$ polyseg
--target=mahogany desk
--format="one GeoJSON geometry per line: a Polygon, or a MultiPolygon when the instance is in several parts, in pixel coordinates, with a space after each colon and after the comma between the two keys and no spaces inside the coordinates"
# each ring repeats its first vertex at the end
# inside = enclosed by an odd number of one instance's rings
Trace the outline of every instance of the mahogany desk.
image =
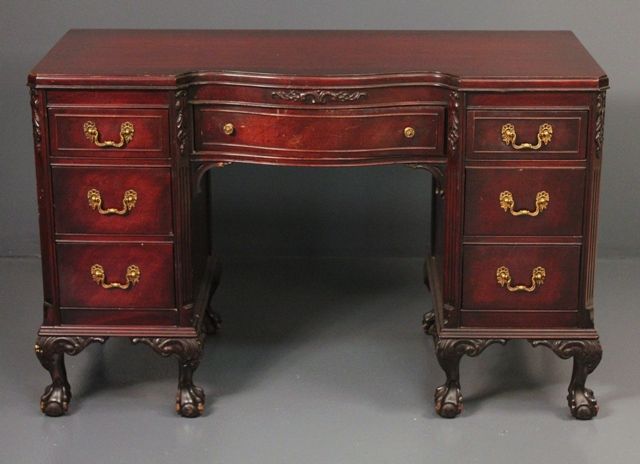
{"type": "Polygon", "coordinates": [[[179,358],[179,384],[176,407],[182,416],[195,417],[204,409],[205,394],[191,380],[202,354],[204,333],[216,331],[218,321],[209,304],[219,278],[207,227],[208,195],[203,177],[207,170],[236,162],[296,166],[351,166],[404,164],[429,171],[433,178],[431,249],[425,265],[435,309],[424,317],[424,329],[434,337],[438,359],[447,381],[435,391],[435,408],[442,417],[454,417],[462,411],[458,364],[463,355],[476,356],[490,344],[525,338],[575,362],[567,399],[573,416],[584,420],[597,415],[597,402],[584,382],[601,360],[601,348],[593,322],[593,293],[598,201],[607,77],[571,32],[279,31],[176,31],[76,30],[68,32],[29,75],[36,160],[44,292],[44,319],[35,344],[36,354],[53,379],[41,399],[41,411],[53,417],[66,412],[71,396],[63,358],[116,335],[147,345],[161,355],[179,358]]]}

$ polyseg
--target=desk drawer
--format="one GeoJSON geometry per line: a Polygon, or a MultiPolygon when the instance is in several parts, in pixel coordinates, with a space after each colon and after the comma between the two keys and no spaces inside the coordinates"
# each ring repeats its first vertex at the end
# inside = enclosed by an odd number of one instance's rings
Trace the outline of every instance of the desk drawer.
{"type": "Polygon", "coordinates": [[[467,154],[469,158],[486,159],[578,159],[585,158],[588,116],[588,111],[516,110],[470,110],[467,119],[469,139],[467,154]]]}
{"type": "Polygon", "coordinates": [[[582,224],[585,172],[583,168],[515,168],[466,168],[465,221],[465,235],[532,236],[536,235],[551,236],[565,235],[570,236],[582,236],[582,224]]]}
{"type": "Polygon", "coordinates": [[[211,151],[255,155],[267,157],[272,156],[298,158],[368,158],[388,155],[425,154],[442,155],[444,151],[444,109],[440,107],[384,108],[340,110],[313,110],[199,106],[195,113],[195,145],[197,151],[211,151]]]}
{"type": "Polygon", "coordinates": [[[53,188],[53,198],[56,233],[117,234],[170,234],[172,230],[170,169],[166,168],[143,167],[92,167],[54,166],[52,170],[53,188]]]}
{"type": "Polygon", "coordinates": [[[52,156],[92,156],[110,158],[132,158],[169,157],[168,136],[169,129],[167,111],[159,109],[142,109],[82,108],[52,108],[49,115],[50,123],[51,150],[52,156]]]}
{"type": "Polygon", "coordinates": [[[165,242],[149,242],[139,243],[121,242],[75,243],[66,242],[57,244],[57,253],[60,295],[60,303],[61,307],[95,308],[175,308],[173,261],[173,244],[165,242]]]}
{"type": "Polygon", "coordinates": [[[506,310],[577,310],[578,298],[580,259],[580,245],[466,245],[463,250],[463,306],[464,310],[477,309],[506,310]]]}

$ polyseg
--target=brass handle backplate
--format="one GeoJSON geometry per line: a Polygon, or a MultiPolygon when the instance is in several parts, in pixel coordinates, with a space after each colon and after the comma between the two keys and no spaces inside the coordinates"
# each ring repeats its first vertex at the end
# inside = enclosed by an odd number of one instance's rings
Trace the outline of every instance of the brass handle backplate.
{"type": "Polygon", "coordinates": [[[550,143],[553,135],[553,128],[551,124],[545,123],[539,126],[537,137],[537,143],[535,144],[527,143],[517,144],[516,140],[517,136],[515,126],[511,123],[507,123],[502,126],[501,133],[503,143],[517,150],[526,149],[535,150],[539,150],[542,146],[550,143]]]}
{"type": "Polygon", "coordinates": [[[104,269],[100,264],[95,264],[91,267],[90,271],[92,279],[99,285],[106,289],[120,289],[125,290],[135,285],[139,282],[141,274],[139,267],[135,265],[128,266],[125,277],[125,283],[121,283],[115,282],[111,283],[107,283],[104,269]]]}
{"type": "Polygon", "coordinates": [[[533,217],[538,216],[549,205],[550,199],[549,193],[545,191],[541,191],[536,194],[536,209],[533,211],[523,209],[521,210],[515,210],[515,202],[512,193],[509,191],[502,191],[499,196],[500,207],[506,212],[510,212],[511,215],[516,216],[526,215],[533,217]]]}
{"type": "Polygon", "coordinates": [[[87,193],[87,197],[89,206],[103,215],[125,215],[135,207],[138,198],[136,190],[129,190],[125,191],[122,201],[123,205],[122,209],[112,208],[102,209],[102,202],[101,193],[96,189],[90,189],[87,193]]]}
{"type": "Polygon", "coordinates": [[[134,127],[132,123],[127,121],[121,124],[120,131],[120,142],[110,141],[100,141],[100,134],[96,124],[92,121],[86,121],[83,126],[84,136],[99,147],[103,147],[122,148],[132,140],[134,135],[134,127]]]}
{"type": "Polygon", "coordinates": [[[496,271],[496,276],[497,282],[500,286],[505,287],[508,291],[513,292],[523,291],[526,292],[533,292],[538,287],[542,285],[546,276],[546,270],[540,266],[534,268],[531,275],[531,286],[521,285],[512,285],[512,278],[509,270],[506,266],[501,266],[496,271]]]}

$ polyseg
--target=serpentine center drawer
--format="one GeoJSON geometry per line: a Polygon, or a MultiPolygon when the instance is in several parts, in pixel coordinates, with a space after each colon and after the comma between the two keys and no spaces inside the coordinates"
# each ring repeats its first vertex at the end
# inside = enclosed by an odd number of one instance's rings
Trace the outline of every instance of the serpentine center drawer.
{"type": "Polygon", "coordinates": [[[254,155],[267,157],[276,150],[279,157],[306,158],[367,158],[386,155],[426,154],[441,155],[444,151],[444,108],[438,107],[387,108],[324,110],[276,109],[264,108],[198,106],[195,112],[195,146],[197,151],[211,151],[254,155]]]}
{"type": "Polygon", "coordinates": [[[127,243],[123,242],[79,243],[66,242],[57,244],[57,251],[60,297],[61,307],[96,308],[175,308],[173,262],[173,244],[164,242],[127,243]]]}
{"type": "Polygon", "coordinates": [[[170,169],[166,168],[148,167],[141,168],[129,167],[96,167],[52,166],[52,173],[56,233],[119,234],[148,234],[165,235],[172,233],[170,169]]]}
{"type": "Polygon", "coordinates": [[[470,141],[467,145],[467,154],[470,158],[483,159],[581,159],[585,157],[588,122],[588,111],[554,110],[501,110],[468,110],[467,126],[470,141]]]}
{"type": "Polygon", "coordinates": [[[49,114],[51,130],[51,156],[99,156],[109,158],[125,157],[129,158],[168,157],[168,115],[166,110],[150,109],[133,109],[91,108],[78,107],[74,108],[51,108],[49,114]]]}
{"type": "Polygon", "coordinates": [[[583,168],[479,168],[475,167],[466,169],[465,224],[465,235],[532,236],[536,235],[549,236],[561,235],[576,236],[582,235],[582,224],[585,172],[583,168]]]}
{"type": "Polygon", "coordinates": [[[465,245],[463,251],[463,309],[514,310],[577,310],[578,298],[580,259],[580,246],[576,245],[465,245]]]}

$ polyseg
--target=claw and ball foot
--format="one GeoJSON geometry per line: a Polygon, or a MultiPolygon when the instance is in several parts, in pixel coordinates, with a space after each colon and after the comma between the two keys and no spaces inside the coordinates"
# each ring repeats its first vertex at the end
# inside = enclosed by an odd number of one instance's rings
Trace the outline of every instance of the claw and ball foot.
{"type": "Polygon", "coordinates": [[[434,339],[436,347],[436,355],[439,363],[446,375],[446,382],[442,385],[436,388],[435,395],[435,410],[441,417],[448,418],[453,418],[460,414],[463,410],[463,405],[459,374],[459,364],[463,354],[471,357],[479,355],[482,351],[490,345],[496,343],[504,344],[508,341],[504,339],[443,339],[434,334],[434,339]]]}
{"type": "Polygon", "coordinates": [[[602,349],[599,340],[529,340],[533,346],[546,346],[562,359],[567,359],[573,357],[573,370],[567,396],[568,404],[571,413],[576,419],[585,420],[591,419],[597,415],[599,408],[593,391],[585,386],[587,377],[595,370],[602,358],[602,349]]]}
{"type": "Polygon", "coordinates": [[[174,355],[178,358],[179,364],[179,368],[178,389],[176,397],[176,412],[182,416],[190,418],[197,417],[204,411],[205,401],[205,395],[204,391],[193,383],[193,374],[199,364],[202,355],[203,347],[201,338],[159,338],[137,337],[132,339],[132,343],[136,344],[141,343],[148,345],[157,353],[164,357],[174,355]]]}
{"type": "Polygon", "coordinates": [[[75,355],[79,353],[88,345],[95,342],[102,343],[106,341],[107,337],[86,337],[38,336],[35,345],[35,352],[41,364],[50,374],[52,381],[45,389],[40,401],[40,410],[48,416],[55,417],[60,416],[66,413],[72,397],[70,385],[68,381],[64,360],[64,355],[75,355]]]}
{"type": "Polygon", "coordinates": [[[460,388],[459,382],[449,382],[436,388],[434,397],[435,401],[435,412],[444,418],[453,418],[460,414],[463,410],[462,396],[460,388]]]}
{"type": "Polygon", "coordinates": [[[180,360],[179,369],[179,378],[178,391],[176,397],[176,412],[182,416],[190,418],[197,417],[204,411],[205,401],[205,394],[202,388],[193,384],[193,373],[199,364],[199,360],[190,359],[192,360],[180,360]]]}

